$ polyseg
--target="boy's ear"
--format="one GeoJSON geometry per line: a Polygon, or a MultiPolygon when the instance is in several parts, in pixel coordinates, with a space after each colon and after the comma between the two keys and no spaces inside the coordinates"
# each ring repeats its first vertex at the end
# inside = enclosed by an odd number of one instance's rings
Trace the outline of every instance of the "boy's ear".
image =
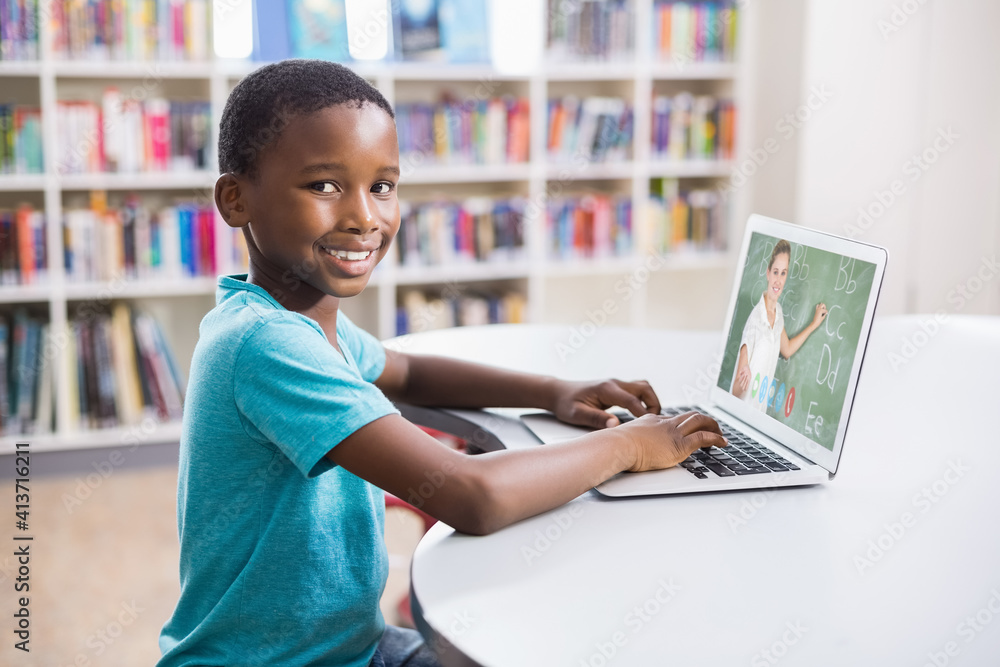
{"type": "Polygon", "coordinates": [[[246,226],[249,222],[249,211],[245,199],[244,184],[241,178],[231,173],[225,173],[218,178],[215,185],[215,200],[217,208],[225,221],[230,227],[237,228],[246,226]]]}

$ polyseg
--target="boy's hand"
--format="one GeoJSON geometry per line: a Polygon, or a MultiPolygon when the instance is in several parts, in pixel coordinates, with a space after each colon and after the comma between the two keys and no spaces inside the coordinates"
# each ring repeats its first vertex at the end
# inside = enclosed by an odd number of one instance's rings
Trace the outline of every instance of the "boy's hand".
{"type": "Polygon", "coordinates": [[[661,407],[657,396],[647,381],[626,382],[613,379],[597,383],[560,381],[556,390],[553,411],[557,418],[568,423],[597,428],[617,426],[620,420],[616,417],[604,410],[615,405],[625,408],[638,417],[647,414],[659,414],[661,407]]]}
{"type": "Polygon", "coordinates": [[[723,437],[717,422],[709,416],[693,411],[671,417],[663,415],[646,415],[622,426],[615,432],[628,435],[635,446],[635,464],[628,469],[631,473],[668,468],[678,464],[697,449],[714,446],[724,447],[729,444],[723,437]]]}

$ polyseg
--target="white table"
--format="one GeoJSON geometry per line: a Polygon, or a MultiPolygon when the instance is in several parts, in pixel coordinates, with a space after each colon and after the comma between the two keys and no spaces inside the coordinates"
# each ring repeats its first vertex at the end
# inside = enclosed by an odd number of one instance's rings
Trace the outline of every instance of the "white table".
{"type": "MultiPolygon", "coordinates": [[[[419,627],[447,664],[600,666],[607,665],[1000,665],[1000,501],[1000,437],[996,420],[1000,410],[1000,318],[949,317],[935,332],[928,316],[878,319],[872,335],[838,476],[830,484],[792,489],[614,500],[589,492],[565,506],[484,537],[466,537],[439,523],[421,541],[412,564],[412,600],[419,627]]],[[[663,401],[685,401],[706,390],[721,335],[605,328],[571,341],[571,328],[517,326],[443,331],[396,339],[408,351],[445,354],[572,378],[610,376],[649,379],[663,401]]],[[[533,437],[510,412],[424,411],[412,415],[477,440],[482,448],[535,446],[533,437]]]]}

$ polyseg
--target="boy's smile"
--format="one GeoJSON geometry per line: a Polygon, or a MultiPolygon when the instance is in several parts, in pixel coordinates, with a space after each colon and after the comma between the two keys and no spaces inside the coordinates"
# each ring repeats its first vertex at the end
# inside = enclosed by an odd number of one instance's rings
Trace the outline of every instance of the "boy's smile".
{"type": "Polygon", "coordinates": [[[396,186],[399,177],[397,137],[394,122],[385,111],[368,102],[359,107],[339,104],[308,114],[296,114],[274,142],[264,147],[258,158],[257,178],[240,177],[249,231],[247,237],[250,259],[249,281],[265,288],[289,310],[301,311],[318,307],[331,296],[337,299],[356,295],[364,289],[376,264],[385,256],[400,223],[396,186]]]}

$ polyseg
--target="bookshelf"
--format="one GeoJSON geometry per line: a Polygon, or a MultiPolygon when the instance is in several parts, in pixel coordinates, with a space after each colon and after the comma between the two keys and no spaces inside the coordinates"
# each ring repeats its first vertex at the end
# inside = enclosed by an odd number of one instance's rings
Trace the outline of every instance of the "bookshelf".
{"type": "MultiPolygon", "coordinates": [[[[727,203],[723,248],[662,253],[650,248],[650,232],[646,227],[653,179],[676,179],[682,188],[713,188],[731,174],[732,164],[728,159],[667,159],[651,155],[652,97],[687,92],[731,98],[739,110],[733,155],[740,155],[747,121],[739,38],[734,62],[664,62],[654,54],[650,26],[656,10],[654,0],[632,0],[631,30],[635,42],[631,52],[605,60],[552,59],[530,73],[499,72],[489,66],[418,63],[357,63],[351,66],[380,89],[393,104],[432,103],[445,92],[457,99],[515,97],[527,101],[528,146],[526,160],[460,164],[430,160],[401,162],[400,200],[411,202],[460,202],[468,198],[523,199],[523,252],[507,261],[463,262],[454,266],[401,266],[394,251],[377,269],[367,291],[343,305],[346,312],[359,324],[382,339],[396,335],[398,310],[414,290],[426,296],[520,293],[526,321],[579,325],[609,297],[618,301],[606,321],[614,325],[657,325],[646,314],[686,282],[728,280],[732,248],[745,215],[744,193],[737,191],[727,203]],[[549,99],[571,96],[621,98],[632,113],[631,144],[624,160],[562,164],[548,155],[549,99]],[[546,212],[551,199],[592,195],[630,199],[632,237],[629,252],[610,256],[556,258],[551,254],[546,212]]],[[[132,194],[156,207],[180,200],[210,202],[216,174],[215,129],[210,134],[208,169],[177,172],[60,174],[53,167],[58,158],[53,141],[43,141],[44,174],[0,174],[0,209],[12,209],[26,201],[45,213],[48,274],[45,284],[0,285],[0,310],[8,314],[20,304],[43,314],[54,337],[65,332],[81,303],[126,301],[158,319],[185,378],[201,318],[214,304],[215,280],[209,277],[101,282],[73,282],[63,269],[63,210],[81,205],[91,190],[103,190],[113,204],[132,194]]],[[[56,107],[59,100],[84,99],[98,103],[108,85],[124,90],[145,89],[166,98],[209,102],[214,128],[231,88],[257,64],[230,60],[125,62],[58,59],[52,52],[52,34],[41,21],[39,61],[0,61],[0,103],[34,104],[41,109],[43,137],[57,137],[56,107]]],[[[55,432],[26,435],[37,451],[176,441],[180,427],[171,422],[79,431],[71,427],[65,351],[56,349],[54,364],[55,432]]],[[[219,273],[245,270],[222,256],[226,243],[216,243],[219,273]]],[[[19,436],[0,437],[0,453],[10,453],[19,436]]],[[[217,221],[217,235],[230,230],[217,221]]],[[[537,3],[544,17],[547,3],[537,3]]]]}

